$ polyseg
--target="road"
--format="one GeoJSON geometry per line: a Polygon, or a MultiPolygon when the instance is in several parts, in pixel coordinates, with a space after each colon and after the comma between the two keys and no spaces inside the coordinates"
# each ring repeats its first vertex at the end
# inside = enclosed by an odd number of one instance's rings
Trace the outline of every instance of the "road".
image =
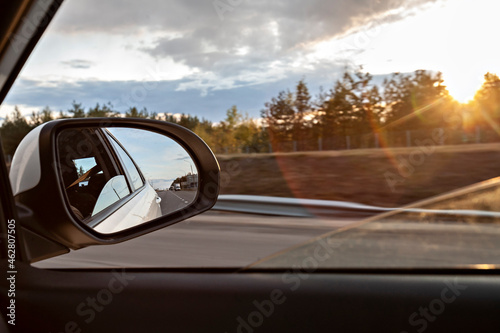
{"type": "MultiPolygon", "coordinates": [[[[358,219],[277,217],[209,211],[177,224],[117,245],[89,247],[34,264],[40,268],[163,267],[171,268],[244,267],[273,254],[308,241],[312,238],[358,222],[358,219]]],[[[361,223],[357,228],[344,232],[341,239],[335,238],[334,254],[322,264],[331,267],[374,267],[451,267],[465,265],[500,264],[500,231],[496,222],[471,224],[448,221],[436,223],[425,223],[406,220],[361,223]]],[[[257,267],[292,267],[300,264],[304,258],[314,257],[317,245],[308,247],[296,248],[285,257],[277,257],[263,263],[257,267]]]]}
{"type": "MultiPolygon", "coordinates": [[[[47,268],[136,267],[243,267],[269,255],[305,241],[311,238],[354,222],[355,220],[341,220],[305,218],[274,217],[244,214],[222,213],[210,211],[172,226],[123,243],[109,246],[96,246],[83,249],[37,263],[36,267],[47,268]]],[[[180,198],[182,192],[172,193],[164,192],[168,199],[170,194],[178,194],[180,198]]]]}
{"type": "Polygon", "coordinates": [[[323,237],[320,241],[311,242],[308,246],[299,247],[292,250],[284,256],[278,256],[257,265],[258,268],[281,267],[289,267],[300,266],[305,258],[317,258],[317,249],[322,248],[322,244],[330,244],[329,256],[320,262],[322,267],[341,268],[443,268],[473,268],[490,269],[494,266],[500,266],[500,230],[498,222],[467,223],[450,220],[431,223],[404,219],[396,220],[374,221],[366,224],[362,223],[355,228],[343,232],[339,238],[335,234],[323,237]]]}
{"type": "Polygon", "coordinates": [[[182,209],[191,203],[195,198],[197,191],[159,191],[158,194],[162,200],[160,206],[161,206],[162,214],[165,215],[174,211],[182,209]]]}

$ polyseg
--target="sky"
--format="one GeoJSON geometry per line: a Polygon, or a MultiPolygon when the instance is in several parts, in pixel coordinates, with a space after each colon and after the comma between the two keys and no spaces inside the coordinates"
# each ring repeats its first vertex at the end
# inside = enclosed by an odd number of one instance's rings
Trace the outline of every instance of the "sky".
{"type": "Polygon", "coordinates": [[[150,112],[191,114],[217,122],[224,118],[227,109],[234,105],[252,117],[258,117],[266,102],[283,90],[293,89],[299,80],[305,79],[313,97],[321,87],[328,91],[346,68],[355,69],[360,67],[374,75],[377,83],[392,72],[412,72],[419,69],[441,71],[451,95],[461,102],[469,101],[481,85],[486,72],[499,73],[500,45],[491,34],[495,30],[500,3],[489,0],[258,0],[147,0],[141,1],[119,0],[66,0],[37,46],[0,110],[0,119],[10,113],[16,104],[26,115],[47,106],[56,111],[69,109],[73,100],[88,107],[109,102],[119,111],[124,112],[131,106],[146,107],[150,112]]]}

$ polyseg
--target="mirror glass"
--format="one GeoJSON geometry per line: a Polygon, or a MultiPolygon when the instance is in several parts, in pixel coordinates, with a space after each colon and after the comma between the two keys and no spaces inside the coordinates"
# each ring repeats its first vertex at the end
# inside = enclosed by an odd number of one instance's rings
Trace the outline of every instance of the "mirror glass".
{"type": "Polygon", "coordinates": [[[198,192],[198,171],[193,160],[185,149],[172,138],[156,133],[144,130],[129,128],[76,128],[61,130],[57,139],[58,163],[61,181],[72,212],[83,223],[101,233],[108,234],[124,230],[185,208],[195,200],[198,192]]]}

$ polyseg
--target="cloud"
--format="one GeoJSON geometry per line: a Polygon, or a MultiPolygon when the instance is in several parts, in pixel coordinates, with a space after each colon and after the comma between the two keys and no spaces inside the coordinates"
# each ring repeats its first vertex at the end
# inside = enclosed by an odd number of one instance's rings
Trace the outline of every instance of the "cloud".
{"type": "MultiPolygon", "coordinates": [[[[182,85],[180,89],[200,89],[206,94],[211,89],[225,89],[233,82],[250,85],[279,80],[293,69],[293,63],[307,58],[313,44],[339,36],[354,29],[368,25],[380,24],[400,19],[410,14],[408,10],[437,0],[283,0],[269,1],[265,0],[217,1],[224,3],[229,10],[222,13],[215,8],[215,1],[177,0],[168,1],[158,0],[132,1],[113,0],[74,0],[64,4],[51,28],[59,33],[100,33],[130,35],[145,40],[157,36],[147,43],[136,43],[134,47],[157,60],[170,59],[197,71],[197,76],[187,84],[182,85]]],[[[321,60],[333,64],[339,59],[321,60]]],[[[309,66],[318,67],[325,65],[314,63],[309,66]]]]}
{"type": "Polygon", "coordinates": [[[403,18],[407,9],[429,1],[415,0],[411,1],[387,0],[338,0],[334,1],[314,0],[305,2],[300,0],[264,1],[244,1],[232,10],[225,13],[222,22],[214,10],[205,6],[185,7],[192,9],[191,14],[193,19],[180,23],[175,20],[165,19],[163,28],[169,31],[177,31],[178,37],[167,36],[157,39],[155,46],[141,49],[156,58],[169,57],[175,61],[199,69],[203,72],[210,71],[224,76],[224,72],[239,72],[248,67],[269,67],[271,63],[277,60],[288,63],[307,52],[311,44],[338,36],[351,29],[371,23],[376,18],[378,24],[403,18]],[[400,8],[387,15],[381,14],[400,8]]]}
{"type": "Polygon", "coordinates": [[[170,180],[162,179],[148,179],[151,184],[152,184],[153,188],[162,190],[164,189],[168,189],[175,179],[168,179],[170,180]]]}
{"type": "Polygon", "coordinates": [[[190,156],[183,156],[176,158],[170,160],[183,161],[189,161],[191,160],[190,156]]]}
{"type": "Polygon", "coordinates": [[[85,60],[79,59],[74,59],[72,60],[66,61],[62,61],[61,63],[66,66],[73,68],[80,69],[86,69],[90,68],[93,64],[93,62],[85,60]]]}
{"type": "Polygon", "coordinates": [[[268,22],[277,21],[282,35],[286,37],[286,45],[296,44],[297,41],[311,40],[320,36],[336,34],[354,26],[366,23],[366,20],[385,12],[402,7],[410,8],[436,0],[313,0],[307,2],[300,0],[280,0],[270,1],[264,0],[218,1],[228,5],[232,10],[225,12],[222,21],[214,5],[215,1],[185,0],[145,0],[141,1],[125,0],[74,0],[64,3],[54,22],[52,28],[68,33],[95,32],[128,33],[132,31],[138,32],[142,28],[172,32],[193,32],[197,35],[214,36],[235,36],[225,42],[231,44],[246,29],[260,31],[268,22]]]}
{"type": "MultiPolygon", "coordinates": [[[[219,121],[225,117],[225,111],[233,105],[255,117],[259,117],[263,105],[280,91],[294,86],[300,79],[305,78],[313,94],[321,86],[328,90],[346,66],[353,66],[350,55],[364,53],[364,47],[310,60],[315,45],[369,27],[403,19],[425,4],[439,0],[283,0],[269,1],[263,0],[221,1],[231,5],[231,10],[220,15],[214,7],[214,1],[176,0],[146,0],[142,1],[120,0],[72,0],[64,3],[47,32],[55,36],[52,40],[54,44],[66,38],[86,41],[82,44],[100,55],[95,59],[71,49],[56,62],[67,67],[65,75],[74,75],[69,82],[55,80],[32,80],[27,70],[5,101],[10,104],[31,107],[49,106],[56,110],[66,110],[74,99],[87,107],[111,101],[119,111],[124,112],[131,106],[146,107],[150,112],[165,113],[184,113],[219,121]],[[172,68],[181,64],[186,67],[178,80],[146,82],[106,80],[105,75],[118,65],[120,73],[144,68],[148,65],[173,62],[172,68]],[[79,75],[89,68],[100,71],[94,80],[82,80],[79,75]],[[122,64],[125,53],[133,60],[122,64]],[[113,53],[101,46],[113,45],[113,53]],[[123,54],[122,60],[114,54],[123,54]]],[[[54,47],[49,47],[45,58],[50,58],[54,47]]]]}
{"type": "MultiPolygon", "coordinates": [[[[80,103],[87,109],[98,103],[102,105],[111,102],[116,110],[125,113],[129,107],[147,108],[149,112],[179,114],[188,114],[216,122],[223,120],[229,107],[236,105],[240,111],[248,113],[250,117],[258,118],[265,103],[269,101],[281,91],[287,89],[294,90],[297,82],[305,78],[312,96],[316,96],[322,86],[326,91],[332,88],[343,69],[342,65],[324,65],[314,71],[293,73],[286,77],[278,80],[251,85],[239,85],[235,87],[224,89],[210,90],[205,95],[194,89],[179,90],[178,87],[191,83],[190,79],[171,81],[139,82],[135,81],[82,81],[77,83],[53,82],[49,85],[45,82],[23,79],[19,79],[5,100],[5,104],[11,106],[18,105],[29,114],[33,109],[48,106],[54,111],[64,111],[70,108],[73,101],[80,103]],[[135,100],[129,96],[138,88],[143,86],[154,88],[147,91],[147,95],[142,99],[135,100]]],[[[380,84],[386,76],[374,76],[374,82],[380,84]]]]}
{"type": "Polygon", "coordinates": [[[21,105],[31,112],[31,108],[42,106],[48,106],[55,111],[70,109],[72,101],[80,102],[86,108],[93,107],[97,103],[104,104],[111,102],[117,110],[123,113],[130,107],[134,106],[147,108],[149,112],[166,113],[181,113],[194,115],[214,121],[218,121],[224,118],[226,110],[235,104],[242,110],[248,111],[252,116],[258,116],[260,110],[268,99],[279,89],[278,85],[271,88],[267,85],[250,88],[240,88],[215,91],[203,97],[198,90],[176,91],[177,87],[188,81],[161,81],[148,83],[156,89],[149,90],[146,98],[139,100],[129,99],[131,92],[145,83],[141,82],[129,81],[83,81],[71,84],[63,82],[54,82],[49,87],[46,82],[41,82],[24,79],[17,81],[14,87],[7,97],[5,103],[11,105],[21,105]]]}

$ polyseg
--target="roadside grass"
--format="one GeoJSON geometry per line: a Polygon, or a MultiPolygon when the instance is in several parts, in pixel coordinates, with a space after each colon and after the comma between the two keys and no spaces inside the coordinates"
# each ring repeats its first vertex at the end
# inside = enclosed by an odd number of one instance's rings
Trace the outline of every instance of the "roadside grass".
{"type": "Polygon", "coordinates": [[[222,155],[217,156],[223,172],[221,194],[240,194],[348,201],[388,207],[393,207],[407,204],[492,178],[500,176],[500,143],[426,147],[427,154],[420,147],[311,152],[222,155]]]}

